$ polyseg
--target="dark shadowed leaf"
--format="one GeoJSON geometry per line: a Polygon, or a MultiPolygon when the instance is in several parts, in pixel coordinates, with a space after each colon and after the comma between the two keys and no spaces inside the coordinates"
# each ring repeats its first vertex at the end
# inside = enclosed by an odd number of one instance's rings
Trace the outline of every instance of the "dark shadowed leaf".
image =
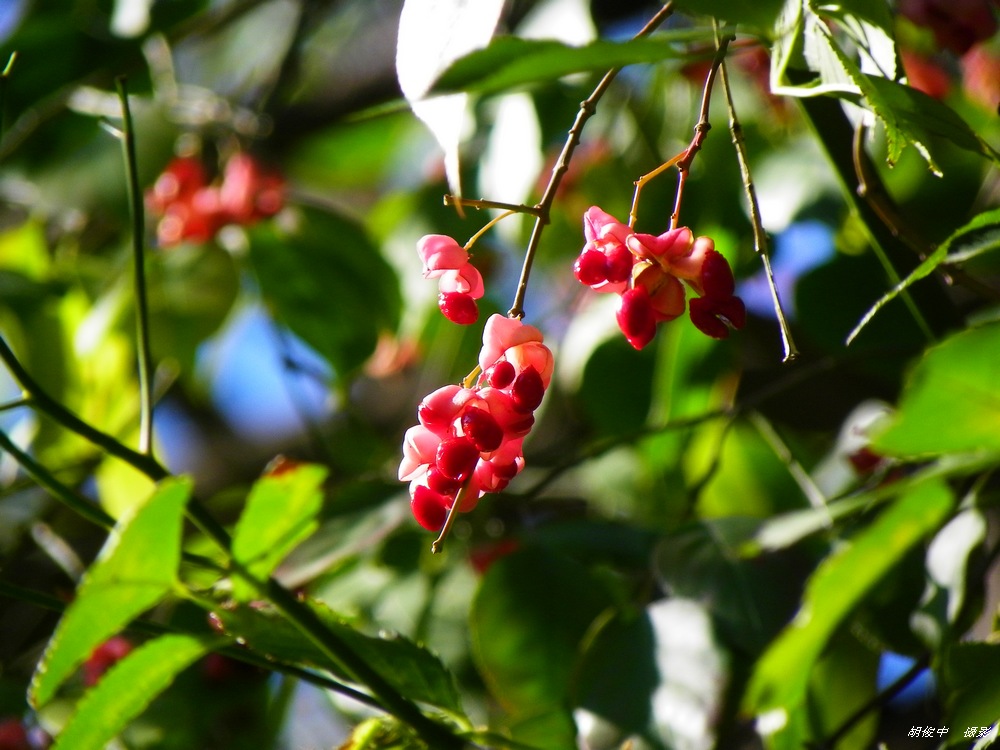
{"type": "Polygon", "coordinates": [[[827,558],[809,580],[800,610],[792,622],[769,647],[757,664],[747,694],[747,708],[758,715],[784,711],[785,719],[800,709],[814,665],[830,639],[855,607],[906,553],[940,524],[951,508],[953,499],[947,487],[941,482],[926,482],[915,487],[882,513],[875,521],[827,558]]]}
{"type": "Polygon", "coordinates": [[[498,37],[486,48],[469,54],[452,64],[439,78],[432,89],[435,94],[457,91],[496,92],[542,82],[550,82],[563,76],[580,72],[600,71],[637,63],[649,63],[685,57],[684,43],[711,39],[705,30],[683,30],[658,33],[653,37],[625,42],[597,41],[578,47],[548,40],[530,40],[513,37],[498,37]]]}
{"type": "MultiPolygon", "coordinates": [[[[376,637],[361,633],[320,602],[309,600],[308,604],[331,632],[401,693],[416,701],[433,705],[460,715],[462,711],[453,676],[433,653],[403,636],[392,634],[376,637]]],[[[304,637],[290,622],[273,611],[247,606],[218,609],[217,615],[228,633],[244,641],[254,650],[283,661],[312,664],[346,680],[352,679],[338,663],[334,662],[304,637]]]]}
{"type": "Polygon", "coordinates": [[[340,377],[350,375],[374,350],[379,332],[394,329],[398,321],[400,301],[396,275],[358,224],[344,217],[314,209],[301,209],[288,216],[286,221],[263,224],[250,230],[250,257],[264,298],[279,320],[330,361],[340,377]]]}

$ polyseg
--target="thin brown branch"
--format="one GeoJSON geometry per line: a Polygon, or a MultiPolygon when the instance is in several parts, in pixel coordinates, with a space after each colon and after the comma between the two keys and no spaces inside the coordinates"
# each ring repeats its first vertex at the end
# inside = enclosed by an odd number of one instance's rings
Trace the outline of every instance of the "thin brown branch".
{"type": "MultiPolygon", "coordinates": [[[[519,319],[524,317],[523,304],[532,265],[545,226],[549,223],[551,206],[555,198],[559,186],[568,168],[575,148],[579,145],[584,125],[595,112],[597,104],[622,68],[613,68],[605,74],[587,99],[583,101],[550,177],[549,181],[537,206],[538,212],[526,250],[518,285],[512,305],[507,317],[519,319]]],[[[640,38],[648,35],[667,19],[673,12],[673,1],[665,4],[633,38],[640,38]]]]}

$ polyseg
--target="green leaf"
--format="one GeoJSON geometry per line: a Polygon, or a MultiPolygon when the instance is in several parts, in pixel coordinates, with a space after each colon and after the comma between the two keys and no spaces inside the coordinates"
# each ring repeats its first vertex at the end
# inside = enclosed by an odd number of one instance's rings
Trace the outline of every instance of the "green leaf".
{"type": "MultiPolygon", "coordinates": [[[[157,360],[169,357],[177,360],[186,373],[194,369],[198,347],[222,325],[232,308],[239,290],[239,280],[236,265],[230,254],[215,244],[200,245],[182,245],[167,252],[151,254],[147,269],[148,298],[151,318],[150,323],[153,350],[157,360]]],[[[133,324],[129,314],[128,324],[133,324]]]]}
{"type": "Polygon", "coordinates": [[[350,376],[374,350],[380,331],[395,329],[399,319],[400,297],[396,275],[358,224],[342,216],[304,207],[290,216],[289,221],[261,223],[250,230],[250,257],[265,300],[278,319],[329,361],[341,377],[350,376]]]}
{"type": "Polygon", "coordinates": [[[897,412],[883,432],[874,437],[873,449],[884,454],[905,457],[916,457],[963,451],[1000,450],[1000,393],[997,388],[1000,375],[1000,323],[992,323],[955,334],[940,344],[927,350],[908,378],[897,412]]]}
{"type": "MultiPolygon", "coordinates": [[[[378,637],[368,636],[357,630],[321,602],[309,599],[308,604],[329,630],[402,694],[415,701],[436,706],[458,715],[463,713],[453,676],[436,656],[425,648],[400,635],[388,634],[378,637]]],[[[255,651],[286,662],[311,664],[327,670],[339,678],[349,681],[353,679],[341,666],[303,637],[300,631],[273,610],[247,606],[221,608],[216,613],[227,633],[237,637],[255,651]]]]}
{"type": "Polygon", "coordinates": [[[943,263],[954,264],[964,262],[983,254],[1000,248],[1000,208],[978,214],[968,223],[957,230],[943,242],[915,269],[874,304],[847,337],[845,344],[849,345],[854,339],[882,308],[915,282],[930,275],[943,263]]]}
{"type": "Polygon", "coordinates": [[[85,695],[78,705],[77,710],[57,738],[53,750],[102,750],[129,722],[140,714],[158,694],[168,687],[176,675],[196,660],[210,651],[213,643],[219,644],[219,638],[201,638],[185,635],[172,634],[162,636],[135,649],[103,675],[99,683],[85,695]]]}
{"type": "Polygon", "coordinates": [[[809,564],[795,551],[745,558],[740,552],[757,531],[760,521],[748,518],[728,517],[692,523],[666,535],[656,551],[654,563],[662,584],[671,595],[698,601],[712,614],[722,635],[748,653],[759,653],[792,615],[791,604],[797,600],[809,564]]]}
{"type": "Polygon", "coordinates": [[[747,693],[747,708],[758,715],[775,712],[774,723],[781,723],[801,707],[813,667],[831,637],[852,611],[906,552],[940,524],[952,507],[952,495],[942,482],[925,482],[901,497],[872,523],[824,561],[809,580],[800,611],[758,662],[747,693]]]}
{"type": "Polygon", "coordinates": [[[172,478],[162,482],[155,493],[142,503],[136,505],[119,520],[98,556],[85,575],[47,647],[34,676],[29,693],[32,704],[37,707],[47,703],[70,674],[104,641],[118,632],[134,618],[157,603],[172,588],[180,560],[183,511],[191,492],[190,479],[172,478]]]}
{"type": "Polygon", "coordinates": [[[927,582],[920,608],[911,615],[910,626],[930,649],[938,650],[950,635],[959,635],[967,629],[969,623],[959,621],[969,602],[969,588],[974,589],[983,573],[975,563],[975,553],[981,550],[986,539],[987,519],[980,508],[970,507],[958,514],[938,532],[928,548],[926,559],[927,582]]]}
{"type": "Polygon", "coordinates": [[[566,75],[583,72],[601,71],[638,63],[654,63],[669,59],[685,58],[687,54],[680,43],[711,40],[711,32],[707,28],[659,33],[652,37],[622,42],[597,41],[577,47],[550,40],[530,40],[513,37],[496,37],[488,47],[471,53],[454,62],[434,84],[432,92],[437,94],[458,91],[467,91],[483,93],[503,91],[532,84],[552,81],[566,75]]]}
{"type": "Polygon", "coordinates": [[[691,14],[706,14],[730,23],[748,24],[763,29],[771,29],[782,6],[782,0],[678,0],[677,6],[691,14]]]}
{"type": "Polygon", "coordinates": [[[631,736],[654,737],[665,747],[709,747],[713,745],[715,719],[721,711],[729,671],[727,654],[719,642],[710,613],[698,603],[682,597],[672,597],[653,604],[637,616],[633,613],[622,613],[599,631],[588,649],[581,665],[577,701],[583,709],[618,728],[621,732],[615,747],[631,736]]]}
{"type": "Polygon", "coordinates": [[[952,728],[960,733],[968,726],[989,727],[1000,719],[1000,682],[995,678],[1000,672],[1000,645],[982,642],[967,642],[954,645],[945,652],[940,663],[939,672],[941,692],[946,706],[946,713],[952,728]]]}
{"type": "Polygon", "coordinates": [[[610,602],[584,567],[573,561],[540,548],[526,547],[495,562],[484,576],[473,603],[470,618],[470,633],[474,658],[490,690],[515,719],[523,720],[565,707],[584,637],[596,617],[610,602]]]}
{"type": "MultiPolygon", "coordinates": [[[[246,506],[238,521],[233,535],[232,552],[234,561],[244,567],[254,579],[261,581],[267,578],[291,550],[318,528],[317,516],[322,506],[323,495],[322,486],[327,474],[327,468],[314,464],[300,464],[278,473],[267,474],[255,482],[248,497],[246,506]]],[[[233,596],[238,601],[248,601],[255,597],[256,589],[239,575],[233,578],[233,596]]]]}

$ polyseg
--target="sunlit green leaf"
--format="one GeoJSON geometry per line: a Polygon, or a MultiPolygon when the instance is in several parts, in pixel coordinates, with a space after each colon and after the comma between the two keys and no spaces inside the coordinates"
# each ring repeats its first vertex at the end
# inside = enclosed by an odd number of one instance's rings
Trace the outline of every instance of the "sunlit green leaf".
{"type": "MultiPolygon", "coordinates": [[[[453,676],[433,653],[399,634],[385,634],[379,637],[369,636],[357,630],[319,601],[309,600],[308,604],[331,632],[401,693],[415,701],[434,705],[460,715],[462,710],[453,676]]],[[[311,664],[329,671],[341,679],[350,681],[353,677],[310,641],[290,622],[273,611],[250,606],[220,608],[216,613],[227,632],[247,643],[253,650],[284,661],[311,664]]]]}
{"type": "Polygon", "coordinates": [[[922,456],[961,451],[1000,450],[1000,393],[997,388],[1000,378],[1000,324],[993,323],[960,332],[927,351],[915,367],[909,378],[896,414],[885,431],[875,437],[873,444],[875,450],[894,456],[922,456]]]}
{"type": "MultiPolygon", "coordinates": [[[[587,711],[621,730],[620,742],[630,736],[655,737],[666,747],[696,746],[710,747],[715,737],[715,719],[721,707],[729,672],[728,657],[718,640],[712,618],[703,606],[680,595],[654,603],[641,613],[623,613],[600,630],[586,652],[580,670],[577,702],[587,711]]],[[[603,729],[597,736],[606,736],[609,730],[603,729]]]]}
{"type": "Polygon", "coordinates": [[[173,585],[180,558],[183,511],[191,491],[191,482],[185,479],[171,479],[163,482],[145,502],[135,506],[118,522],[96,560],[86,574],[50,641],[33,679],[30,695],[33,704],[39,706],[47,703],[70,674],[104,641],[118,632],[134,618],[157,603],[173,585]]]}
{"type": "Polygon", "coordinates": [[[469,54],[452,64],[435,83],[432,91],[439,93],[454,91],[496,92],[552,80],[572,73],[598,71],[639,63],[652,63],[686,56],[683,43],[711,39],[710,32],[701,29],[661,32],[652,37],[624,42],[595,41],[583,46],[576,47],[549,40],[530,40],[513,37],[498,37],[486,48],[469,54]]]}
{"type": "Polygon", "coordinates": [[[910,626],[930,648],[939,649],[950,635],[960,635],[967,627],[969,623],[959,624],[959,620],[982,574],[974,559],[975,553],[981,550],[986,537],[987,521],[980,508],[971,507],[959,513],[939,531],[929,546],[926,557],[927,581],[920,608],[911,615],[910,626]]]}
{"type": "Polygon", "coordinates": [[[98,684],[85,695],[78,705],[76,711],[57,738],[53,750],[101,750],[160,693],[168,686],[176,675],[210,650],[213,639],[175,634],[170,634],[150,641],[134,650],[105,673],[98,684]]]}
{"type": "Polygon", "coordinates": [[[250,257],[265,300],[279,320],[330,361],[340,376],[350,375],[374,350],[379,332],[394,329],[399,318],[400,298],[396,274],[358,225],[342,216],[313,209],[300,209],[280,223],[274,222],[259,225],[250,231],[250,257]]]}
{"type": "MultiPolygon", "coordinates": [[[[327,468],[314,464],[299,464],[279,472],[267,474],[254,483],[233,535],[232,552],[234,561],[243,567],[255,580],[265,580],[292,549],[318,528],[317,516],[322,506],[322,486],[327,474],[327,468]]],[[[233,597],[239,601],[248,601],[254,597],[256,589],[237,574],[233,581],[233,597]]]]}
{"type": "Polygon", "coordinates": [[[794,619],[757,663],[747,695],[747,707],[758,715],[783,711],[785,716],[800,709],[812,669],[829,640],[855,607],[902,557],[905,553],[939,525],[951,508],[952,496],[944,483],[927,481],[901,497],[872,523],[823,562],[809,580],[800,610],[794,619]]]}

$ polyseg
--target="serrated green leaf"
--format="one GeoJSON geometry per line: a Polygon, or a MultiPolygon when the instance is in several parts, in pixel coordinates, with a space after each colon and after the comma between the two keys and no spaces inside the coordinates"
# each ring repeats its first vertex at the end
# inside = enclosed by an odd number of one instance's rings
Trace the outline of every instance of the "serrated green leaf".
{"type": "MultiPolygon", "coordinates": [[[[415,701],[436,706],[458,715],[463,714],[454,678],[436,655],[405,637],[396,634],[374,637],[360,632],[323,604],[309,599],[308,604],[328,629],[401,693],[415,701]]],[[[240,606],[223,608],[216,612],[227,633],[237,637],[255,651],[290,663],[307,663],[327,670],[339,678],[350,681],[354,678],[303,636],[300,631],[274,611],[255,607],[240,606]]]]}
{"type": "Polygon", "coordinates": [[[183,510],[191,492],[191,481],[185,478],[172,478],[162,482],[157,489],[145,502],[138,504],[119,520],[98,556],[87,572],[51,639],[35,673],[29,693],[31,703],[37,707],[47,703],[67,677],[104,641],[118,632],[134,618],[157,603],[173,585],[180,559],[183,510]]]}
{"type": "MultiPolygon", "coordinates": [[[[255,580],[265,580],[292,549],[314,532],[318,526],[317,516],[322,506],[322,486],[327,474],[327,468],[314,464],[300,464],[276,474],[267,474],[254,483],[233,534],[232,553],[234,561],[242,566],[255,580]]],[[[257,589],[237,574],[233,580],[233,596],[238,601],[250,601],[255,595],[257,589]]]]}
{"type": "Polygon", "coordinates": [[[57,738],[52,750],[101,750],[150,704],[152,700],[169,686],[175,676],[196,660],[210,651],[213,643],[219,643],[219,639],[170,634],[148,642],[131,652],[103,675],[99,683],[82,698],[76,711],[57,738]]]}
{"type": "Polygon", "coordinates": [[[340,377],[349,376],[374,350],[380,330],[395,330],[399,318],[400,298],[397,276],[359,225],[342,216],[314,209],[301,208],[286,221],[260,224],[250,230],[250,256],[264,299],[280,322],[286,325],[332,364],[340,377]]]}
{"type": "Polygon", "coordinates": [[[1000,322],[961,331],[928,350],[913,370],[907,382],[897,411],[885,430],[873,438],[873,449],[884,454],[905,457],[916,457],[948,453],[1000,449],[1000,390],[1000,322]]]}
{"type": "Polygon", "coordinates": [[[652,37],[623,42],[597,41],[577,47],[550,40],[530,40],[513,37],[497,37],[485,48],[471,53],[453,63],[434,84],[432,93],[463,91],[485,93],[503,91],[541,82],[548,82],[573,73],[601,71],[638,63],[652,63],[686,57],[686,52],[680,43],[711,40],[711,31],[706,29],[661,32],[652,37]]]}
{"type": "Polygon", "coordinates": [[[851,342],[882,308],[915,282],[928,276],[944,263],[961,263],[983,254],[1000,248],[1000,209],[995,209],[978,215],[964,226],[957,230],[931,253],[916,269],[875,303],[850,333],[845,341],[848,346],[851,342]]]}
{"type": "Polygon", "coordinates": [[[951,509],[953,500],[951,493],[943,482],[925,482],[903,495],[871,524],[824,561],[809,580],[799,613],[758,661],[747,692],[747,709],[758,715],[783,711],[785,718],[801,708],[812,669],[831,637],[851,612],[903,555],[941,523],[951,509]]]}

